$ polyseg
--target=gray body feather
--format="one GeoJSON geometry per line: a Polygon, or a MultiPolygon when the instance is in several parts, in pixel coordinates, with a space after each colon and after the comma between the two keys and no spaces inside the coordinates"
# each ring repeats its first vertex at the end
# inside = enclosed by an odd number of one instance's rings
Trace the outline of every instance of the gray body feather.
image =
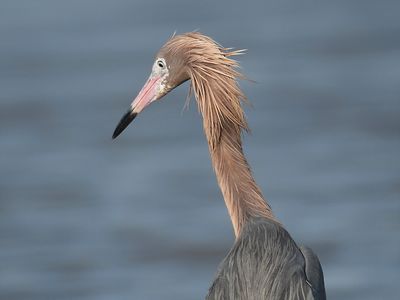
{"type": "Polygon", "coordinates": [[[308,299],[321,300],[326,299],[322,269],[316,255],[308,248],[303,247],[299,248],[286,230],[277,222],[263,218],[254,218],[246,224],[231,250],[221,264],[219,270],[206,298],[208,300],[220,300],[224,299],[241,300],[262,300],[266,299],[277,300],[289,299],[298,300],[308,299]]]}

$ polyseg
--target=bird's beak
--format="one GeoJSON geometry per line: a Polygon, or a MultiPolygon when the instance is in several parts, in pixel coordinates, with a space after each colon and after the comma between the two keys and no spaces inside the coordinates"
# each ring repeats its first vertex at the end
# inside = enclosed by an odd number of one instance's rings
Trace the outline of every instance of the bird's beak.
{"type": "Polygon", "coordinates": [[[137,96],[132,103],[127,113],[122,117],[115,130],[112,137],[114,139],[130,124],[137,115],[139,113],[147,106],[152,102],[160,98],[160,94],[161,83],[163,79],[161,76],[155,76],[151,75],[137,96]]]}

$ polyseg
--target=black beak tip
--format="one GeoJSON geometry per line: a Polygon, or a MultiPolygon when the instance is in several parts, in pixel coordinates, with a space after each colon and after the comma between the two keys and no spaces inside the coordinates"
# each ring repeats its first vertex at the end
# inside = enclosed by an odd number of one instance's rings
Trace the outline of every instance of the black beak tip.
{"type": "Polygon", "coordinates": [[[137,115],[137,113],[133,112],[130,109],[121,119],[113,133],[112,138],[113,139],[114,139],[119,136],[122,132],[133,120],[137,115]]]}

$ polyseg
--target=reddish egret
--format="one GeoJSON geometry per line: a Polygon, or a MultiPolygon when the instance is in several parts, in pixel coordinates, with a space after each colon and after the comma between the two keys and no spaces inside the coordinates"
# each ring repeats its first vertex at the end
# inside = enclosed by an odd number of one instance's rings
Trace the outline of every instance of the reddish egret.
{"type": "Polygon", "coordinates": [[[253,300],[266,299],[326,299],[323,274],[318,258],[309,248],[298,246],[274,215],[254,179],[250,168],[243,153],[241,135],[248,127],[240,102],[245,98],[237,83],[237,79],[243,77],[237,70],[238,63],[230,57],[243,53],[229,48],[224,48],[210,38],[197,32],[173,36],[160,50],[153,65],[151,74],[144,86],[116,128],[112,138],[117,137],[142,110],[152,102],[160,99],[170,91],[187,80],[191,80],[191,88],[194,93],[200,111],[203,117],[203,126],[208,143],[213,167],[233,225],[236,240],[232,248],[222,262],[207,295],[206,299],[249,299],[253,300]]]}

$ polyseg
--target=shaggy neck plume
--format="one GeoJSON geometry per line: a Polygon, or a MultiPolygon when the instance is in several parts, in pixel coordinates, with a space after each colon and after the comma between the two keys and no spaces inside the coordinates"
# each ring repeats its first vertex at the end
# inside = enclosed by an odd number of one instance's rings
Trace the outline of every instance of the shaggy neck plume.
{"type": "MultiPolygon", "coordinates": [[[[253,177],[242,148],[241,134],[243,130],[247,130],[247,125],[241,105],[241,100],[244,96],[235,79],[241,75],[234,69],[236,62],[227,56],[238,54],[238,52],[222,52],[223,49],[219,48],[218,63],[194,63],[190,65],[189,72],[192,83],[192,88],[196,97],[199,109],[202,114],[205,134],[208,141],[212,162],[234,229],[236,237],[240,234],[242,226],[252,217],[263,217],[271,219],[275,219],[270,207],[263,198],[262,194],[253,177]]],[[[202,59],[207,58],[203,51],[202,59]]],[[[216,53],[213,51],[214,58],[216,53]]]]}

